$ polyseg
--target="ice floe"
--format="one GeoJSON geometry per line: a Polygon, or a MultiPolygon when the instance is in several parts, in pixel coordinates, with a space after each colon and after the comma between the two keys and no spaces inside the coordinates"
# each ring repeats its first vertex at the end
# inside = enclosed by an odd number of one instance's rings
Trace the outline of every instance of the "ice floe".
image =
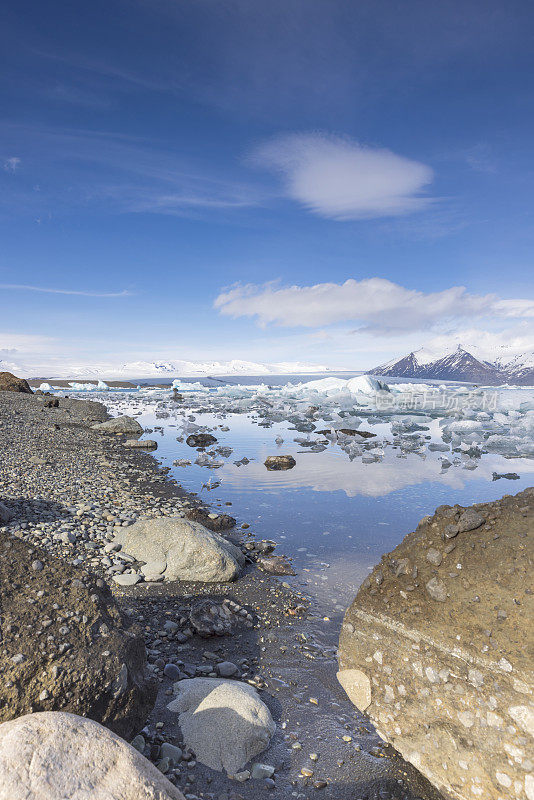
{"type": "MultiPolygon", "coordinates": [[[[385,383],[372,376],[363,375],[347,380],[331,377],[273,387],[266,384],[250,386],[222,384],[218,387],[204,387],[200,382],[186,383],[177,378],[170,388],[141,387],[138,391],[110,392],[105,402],[112,402],[115,413],[134,415],[149,409],[160,419],[174,419],[182,437],[210,429],[197,423],[195,414],[214,414],[224,421],[227,415],[245,414],[264,429],[283,422],[295,433],[294,440],[306,453],[318,453],[331,446],[339,448],[351,461],[358,459],[369,464],[382,460],[388,448],[394,448],[400,457],[407,454],[449,453],[443,460],[443,470],[455,465],[468,470],[477,469],[484,454],[499,454],[507,458],[534,457],[534,389],[530,387],[471,387],[467,385],[436,383],[385,383]],[[174,399],[172,389],[178,390],[184,399],[177,404],[174,399]]],[[[197,457],[195,464],[218,470],[227,456],[224,450],[197,457]]],[[[80,391],[105,391],[97,384],[71,384],[71,388],[80,391]]],[[[273,440],[273,446],[280,446],[285,437],[278,434],[273,440]]]]}

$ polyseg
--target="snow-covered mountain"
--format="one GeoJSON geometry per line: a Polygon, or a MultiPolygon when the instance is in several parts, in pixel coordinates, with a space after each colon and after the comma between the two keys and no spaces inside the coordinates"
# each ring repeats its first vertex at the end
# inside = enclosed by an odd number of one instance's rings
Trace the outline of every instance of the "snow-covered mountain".
{"type": "Polygon", "coordinates": [[[162,375],[180,377],[203,377],[219,375],[264,375],[294,373],[305,373],[328,372],[329,368],[323,365],[312,365],[299,362],[286,362],[270,364],[253,362],[235,359],[230,361],[217,361],[195,362],[182,360],[169,362],[129,362],[118,367],[111,371],[106,371],[106,377],[156,377],[162,375]]]}
{"type": "Polygon", "coordinates": [[[324,365],[313,365],[301,362],[260,363],[233,359],[229,361],[214,361],[198,362],[182,360],[170,361],[134,361],[121,364],[99,363],[88,364],[80,363],[61,364],[55,363],[48,364],[44,363],[38,365],[0,361],[0,371],[7,371],[27,377],[58,379],[70,378],[75,379],[125,379],[169,377],[204,377],[226,375],[240,375],[247,376],[290,374],[311,374],[328,372],[332,370],[324,365]]]}
{"type": "Polygon", "coordinates": [[[515,385],[534,385],[534,352],[519,354],[507,352],[504,347],[490,359],[487,354],[475,347],[470,347],[469,351],[459,345],[454,349],[438,352],[426,347],[413,352],[397,360],[393,360],[370,370],[371,374],[396,377],[407,377],[440,380],[455,380],[490,385],[510,384],[515,385]]]}

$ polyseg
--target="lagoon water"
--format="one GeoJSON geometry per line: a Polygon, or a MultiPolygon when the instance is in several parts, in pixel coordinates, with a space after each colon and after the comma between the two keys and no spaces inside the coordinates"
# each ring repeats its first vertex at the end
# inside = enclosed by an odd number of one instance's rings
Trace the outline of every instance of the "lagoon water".
{"type": "MultiPolygon", "coordinates": [[[[271,539],[277,543],[276,553],[290,556],[298,576],[286,580],[313,596],[324,613],[336,616],[345,609],[371,567],[440,504],[469,504],[496,499],[507,493],[515,493],[533,484],[534,460],[530,458],[507,458],[495,453],[484,454],[474,462],[453,458],[454,454],[427,450],[421,453],[403,451],[391,436],[391,421],[370,421],[364,417],[360,428],[374,433],[385,443],[379,460],[365,464],[360,457],[352,459],[333,441],[318,453],[293,440],[309,436],[298,432],[289,420],[271,422],[255,408],[247,412],[232,413],[232,398],[211,409],[209,396],[185,391],[183,403],[173,404],[171,390],[161,389],[157,391],[90,393],[91,399],[104,401],[112,414],[133,414],[147,430],[146,437],[158,441],[154,455],[186,490],[198,493],[215,510],[230,512],[240,523],[248,523],[254,539],[271,539]],[[216,468],[194,464],[199,452],[185,443],[186,433],[197,426],[207,427],[217,437],[217,443],[207,450],[220,466],[216,468]],[[265,457],[279,453],[293,455],[297,465],[289,471],[269,472],[264,465],[265,457]],[[518,473],[518,480],[493,479],[493,473],[518,473]],[[441,466],[444,455],[454,462],[447,470],[441,466]],[[233,449],[231,454],[215,452],[221,446],[233,449]],[[193,462],[187,466],[172,465],[182,459],[193,462]],[[245,457],[250,463],[235,464],[245,457]]],[[[439,418],[425,422],[425,440],[442,443],[439,418]]],[[[317,431],[327,424],[314,419],[317,431]]]]}

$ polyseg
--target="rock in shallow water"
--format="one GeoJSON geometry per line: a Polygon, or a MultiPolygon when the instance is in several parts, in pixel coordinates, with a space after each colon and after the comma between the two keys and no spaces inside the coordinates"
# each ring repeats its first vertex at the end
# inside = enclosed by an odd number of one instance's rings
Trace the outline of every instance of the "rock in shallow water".
{"type": "Polygon", "coordinates": [[[372,718],[379,733],[448,797],[457,800],[499,800],[506,797],[534,800],[529,783],[533,776],[534,766],[526,753],[532,752],[534,708],[531,701],[534,685],[531,654],[534,647],[534,599],[529,580],[534,559],[533,532],[534,489],[528,489],[515,497],[505,496],[499,501],[469,508],[438,509],[436,515],[424,519],[364,582],[345,617],[340,638],[340,681],[355,704],[372,718]],[[400,571],[395,567],[402,561],[410,562],[411,570],[400,571]],[[449,541],[452,526],[455,534],[449,541]]]}
{"type": "Polygon", "coordinates": [[[186,514],[187,518],[195,522],[200,522],[206,528],[211,531],[218,532],[231,529],[236,525],[236,519],[225,513],[219,514],[215,514],[200,506],[190,509],[186,514]]]}
{"type": "Polygon", "coordinates": [[[27,715],[0,725],[0,800],[103,800],[183,800],[183,795],[162,775],[160,771],[135,749],[110,731],[93,721],[72,714],[57,712],[45,712],[27,715]]]}
{"type": "Polygon", "coordinates": [[[196,678],[183,680],[176,684],[177,698],[168,705],[169,710],[179,714],[179,722],[185,744],[194,751],[198,761],[215,770],[225,770],[232,775],[239,771],[248,761],[266,749],[275,731],[276,727],[269,710],[253,687],[236,681],[210,678],[196,678]]]}
{"type": "Polygon", "coordinates": [[[139,434],[143,433],[143,427],[135,420],[128,416],[121,416],[90,426],[97,432],[103,434],[115,434],[119,433],[128,434],[139,434]]]}
{"type": "Polygon", "coordinates": [[[258,559],[257,564],[264,571],[275,576],[289,575],[294,576],[296,573],[289,562],[282,556],[265,556],[258,559]]]}
{"type": "Polygon", "coordinates": [[[203,448],[215,443],[217,441],[216,437],[208,433],[198,433],[189,435],[186,440],[186,444],[191,447],[198,448],[203,448]]]}
{"type": "Polygon", "coordinates": [[[293,468],[296,464],[294,457],[290,455],[278,455],[274,456],[270,456],[265,460],[264,464],[269,471],[287,470],[293,468]]]}

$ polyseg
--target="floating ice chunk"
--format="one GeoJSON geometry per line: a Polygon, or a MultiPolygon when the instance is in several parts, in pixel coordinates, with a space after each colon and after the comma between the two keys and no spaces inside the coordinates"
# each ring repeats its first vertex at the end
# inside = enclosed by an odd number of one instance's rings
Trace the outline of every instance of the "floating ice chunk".
{"type": "Polygon", "coordinates": [[[451,432],[460,434],[464,433],[468,433],[472,432],[476,430],[482,430],[484,424],[480,421],[472,420],[465,420],[459,420],[452,423],[447,426],[451,432]]]}
{"type": "Polygon", "coordinates": [[[92,383],[87,383],[69,382],[69,388],[74,391],[97,391],[97,385],[92,383]]]}
{"type": "Polygon", "coordinates": [[[373,394],[378,391],[390,391],[389,387],[386,383],[375,378],[369,375],[361,375],[347,381],[346,388],[352,393],[373,394]]]}
{"type": "Polygon", "coordinates": [[[315,392],[327,395],[335,394],[345,389],[347,385],[347,381],[342,379],[331,377],[329,377],[304,383],[297,384],[296,386],[286,387],[282,387],[282,393],[285,389],[289,393],[302,394],[315,392]]]}
{"type": "Polygon", "coordinates": [[[104,382],[105,381],[99,380],[97,384],[97,389],[103,391],[109,390],[109,386],[104,382]]]}
{"type": "Polygon", "coordinates": [[[200,453],[194,463],[200,466],[216,469],[224,466],[224,462],[213,459],[205,453],[200,453]]]}
{"type": "Polygon", "coordinates": [[[463,469],[471,470],[475,470],[478,466],[477,462],[471,459],[469,459],[463,463],[463,469]]]}
{"type": "Polygon", "coordinates": [[[39,386],[39,390],[44,391],[42,392],[47,392],[52,390],[52,388],[49,383],[44,382],[39,386]]]}
{"type": "Polygon", "coordinates": [[[411,394],[415,393],[420,394],[431,391],[435,391],[438,387],[427,384],[419,383],[413,383],[395,384],[393,383],[388,385],[389,390],[394,393],[406,393],[411,394]]]}
{"type": "Polygon", "coordinates": [[[180,391],[208,392],[210,391],[209,387],[205,387],[199,382],[190,383],[184,382],[180,379],[176,379],[172,381],[171,389],[176,389],[180,391]]]}
{"type": "Polygon", "coordinates": [[[514,437],[505,435],[490,435],[485,443],[485,447],[489,452],[512,456],[518,455],[518,447],[523,444],[522,440],[518,437],[514,437]]]}
{"type": "Polygon", "coordinates": [[[420,424],[421,420],[416,417],[411,417],[409,416],[403,419],[392,421],[391,429],[393,434],[405,432],[411,432],[425,430],[429,430],[428,426],[420,424]]]}

